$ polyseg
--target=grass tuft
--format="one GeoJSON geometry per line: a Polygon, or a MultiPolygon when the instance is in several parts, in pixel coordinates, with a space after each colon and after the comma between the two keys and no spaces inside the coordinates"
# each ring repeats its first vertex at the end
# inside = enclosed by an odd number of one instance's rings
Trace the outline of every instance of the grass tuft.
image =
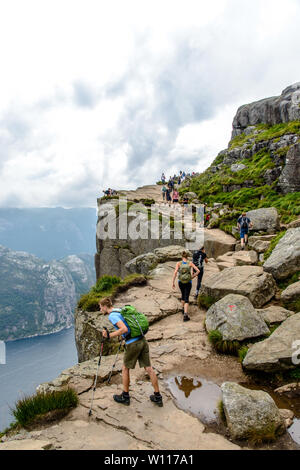
{"type": "Polygon", "coordinates": [[[44,393],[40,392],[30,396],[26,396],[16,402],[15,407],[11,412],[16,420],[16,424],[26,428],[27,427],[35,423],[49,422],[62,417],[67,414],[70,410],[78,405],[79,401],[77,394],[73,389],[70,388],[66,390],[47,392],[44,393]]]}
{"type": "Polygon", "coordinates": [[[139,274],[131,274],[122,279],[116,276],[105,275],[99,278],[96,284],[92,287],[88,293],[82,295],[78,302],[77,307],[82,310],[92,312],[99,311],[99,302],[101,298],[105,297],[109,297],[113,300],[116,296],[122,292],[124,292],[133,286],[144,285],[148,282],[146,276],[139,274]]]}

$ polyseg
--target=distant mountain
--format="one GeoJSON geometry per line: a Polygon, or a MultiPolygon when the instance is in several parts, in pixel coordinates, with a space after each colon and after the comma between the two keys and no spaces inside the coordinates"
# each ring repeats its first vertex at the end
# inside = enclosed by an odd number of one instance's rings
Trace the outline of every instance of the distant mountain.
{"type": "Polygon", "coordinates": [[[17,339],[39,334],[51,333],[73,325],[74,309],[79,296],[90,289],[95,282],[95,272],[93,262],[93,256],[87,254],[68,256],[58,261],[57,260],[46,262],[42,259],[28,253],[19,251],[13,251],[0,245],[0,340],[8,340],[17,339]]]}
{"type": "Polygon", "coordinates": [[[30,253],[47,261],[55,259],[59,259],[69,255],[84,253],[94,254],[95,250],[95,229],[97,218],[95,208],[83,208],[65,209],[57,206],[57,208],[7,209],[0,208],[0,244],[14,250],[20,250],[30,253]]]}

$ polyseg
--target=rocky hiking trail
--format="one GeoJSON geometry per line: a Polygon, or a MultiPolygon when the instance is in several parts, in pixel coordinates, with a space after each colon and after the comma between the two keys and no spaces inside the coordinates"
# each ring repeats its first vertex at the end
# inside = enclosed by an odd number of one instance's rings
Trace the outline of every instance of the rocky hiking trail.
{"type": "MultiPolygon", "coordinates": [[[[115,403],[111,395],[122,392],[122,352],[114,370],[110,385],[106,383],[116,355],[103,356],[99,372],[97,388],[95,392],[92,416],[88,416],[92,392],[92,386],[97,367],[98,358],[91,354],[92,358],[84,359],[90,350],[90,344],[82,347],[82,362],[61,373],[57,379],[39,386],[39,390],[58,390],[72,386],[78,392],[80,405],[59,422],[38,427],[33,431],[22,431],[18,435],[7,438],[0,445],[0,449],[80,449],[85,450],[108,449],[114,450],[141,449],[199,450],[204,449],[231,449],[252,448],[249,443],[235,441],[216,424],[210,427],[186,409],[180,409],[168,385],[168,377],[182,375],[205,378],[221,386],[223,382],[250,383],[249,376],[245,374],[237,357],[221,355],[216,353],[209,341],[205,325],[206,310],[198,307],[194,300],[194,296],[197,279],[193,280],[189,310],[190,322],[183,322],[179,289],[172,291],[172,277],[174,268],[182,250],[181,245],[154,250],[158,259],[156,266],[149,271],[147,284],[133,287],[116,298],[115,305],[132,304],[149,317],[150,327],[147,337],[153,367],[158,375],[164,406],[158,409],[148,398],[152,392],[151,382],[143,370],[138,367],[130,373],[131,381],[130,387],[131,405],[127,407],[115,403]]],[[[233,237],[218,229],[204,229],[205,246],[209,261],[205,266],[202,284],[204,292],[214,297],[216,301],[231,292],[248,298],[260,314],[272,316],[273,312],[264,308],[272,306],[275,289],[271,274],[265,273],[261,266],[256,266],[258,260],[257,251],[235,251],[236,241],[233,237]]],[[[88,343],[93,343],[95,347],[99,347],[96,333],[102,330],[108,319],[98,312],[79,312],[76,317],[76,342],[83,344],[85,334],[88,343]]],[[[161,186],[151,185],[134,191],[121,192],[130,199],[154,198],[158,210],[161,206],[161,186]]],[[[259,448],[298,448],[287,433],[275,443],[263,446],[259,448]]],[[[284,320],[294,313],[277,309],[275,314],[284,320]]]]}

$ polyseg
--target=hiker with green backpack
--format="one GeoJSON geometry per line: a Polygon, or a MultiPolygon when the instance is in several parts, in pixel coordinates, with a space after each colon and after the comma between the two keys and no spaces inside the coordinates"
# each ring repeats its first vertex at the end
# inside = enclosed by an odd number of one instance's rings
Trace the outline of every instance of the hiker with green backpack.
{"type": "MultiPolygon", "coordinates": [[[[129,370],[135,367],[138,360],[140,368],[144,367],[148,374],[152,383],[154,390],[154,394],[150,396],[150,400],[158,406],[163,406],[162,397],[159,390],[158,381],[157,377],[151,365],[149,350],[149,345],[144,336],[148,330],[149,324],[146,316],[136,310],[133,306],[127,305],[122,309],[113,307],[111,300],[107,297],[100,300],[99,304],[101,312],[105,315],[108,314],[108,318],[116,330],[109,334],[109,338],[121,336],[125,339],[125,348],[124,361],[122,370],[123,392],[121,395],[113,395],[114,400],[119,403],[126,405],[130,405],[130,397],[129,393],[130,375],[129,370]]],[[[103,337],[108,337],[105,328],[102,332],[103,337]]]]}
{"type": "Polygon", "coordinates": [[[172,288],[175,289],[175,280],[178,272],[178,282],[182,297],[181,298],[182,305],[183,321],[189,321],[190,317],[188,316],[189,296],[191,291],[192,285],[192,279],[197,276],[200,272],[199,268],[193,263],[188,261],[188,253],[184,251],[182,254],[182,260],[177,263],[174,271],[172,283],[172,288]],[[194,271],[194,275],[191,272],[192,267],[194,271]]]}

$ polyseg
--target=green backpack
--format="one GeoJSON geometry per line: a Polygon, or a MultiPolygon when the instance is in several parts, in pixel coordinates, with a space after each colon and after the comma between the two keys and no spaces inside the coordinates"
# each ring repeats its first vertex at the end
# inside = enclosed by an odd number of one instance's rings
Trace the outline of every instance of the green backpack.
{"type": "Polygon", "coordinates": [[[149,328],[149,323],[147,317],[143,314],[137,311],[136,308],[130,305],[125,305],[121,310],[121,314],[128,325],[130,329],[130,336],[127,336],[126,339],[130,338],[134,338],[138,336],[144,336],[147,332],[149,328]]]}
{"type": "Polygon", "coordinates": [[[182,264],[182,262],[179,268],[179,281],[183,283],[187,283],[191,281],[191,274],[190,269],[191,271],[189,264],[182,264]]]}

